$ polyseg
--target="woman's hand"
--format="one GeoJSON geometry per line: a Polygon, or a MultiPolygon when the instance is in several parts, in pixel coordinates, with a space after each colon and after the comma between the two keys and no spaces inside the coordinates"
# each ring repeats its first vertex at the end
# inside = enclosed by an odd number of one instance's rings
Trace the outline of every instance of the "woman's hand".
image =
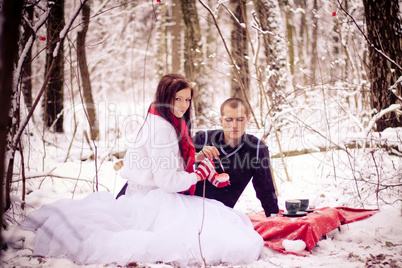
{"type": "Polygon", "coordinates": [[[212,183],[212,185],[213,185],[218,188],[222,188],[228,186],[230,183],[229,179],[229,175],[225,173],[219,174],[215,171],[215,166],[211,159],[207,158],[205,158],[200,164],[198,167],[195,172],[197,175],[197,180],[200,181],[205,180],[205,179],[212,183]]]}
{"type": "Polygon", "coordinates": [[[201,181],[206,179],[210,181],[212,181],[216,175],[215,166],[211,159],[207,158],[205,158],[199,165],[195,172],[197,175],[197,181],[201,181]]]}
{"type": "Polygon", "coordinates": [[[205,146],[200,152],[195,155],[195,160],[196,162],[200,162],[206,158],[206,157],[210,159],[216,158],[218,159],[220,154],[218,150],[215,146],[205,146]]]}

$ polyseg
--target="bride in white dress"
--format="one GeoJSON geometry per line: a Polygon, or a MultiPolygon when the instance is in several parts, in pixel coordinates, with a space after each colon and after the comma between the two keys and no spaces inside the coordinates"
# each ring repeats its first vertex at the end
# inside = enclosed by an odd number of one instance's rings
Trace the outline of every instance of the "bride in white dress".
{"type": "Polygon", "coordinates": [[[218,182],[212,161],[207,158],[203,160],[194,172],[193,167],[195,157],[194,150],[186,123],[190,121],[191,99],[193,95],[193,90],[190,84],[183,76],[176,74],[167,74],[160,80],[154,102],[150,108],[145,121],[136,134],[137,139],[127,151],[120,174],[129,181],[126,194],[116,200],[113,195],[107,192],[96,192],[80,200],[60,200],[29,214],[22,227],[36,233],[34,254],[47,257],[66,258],[80,264],[97,264],[140,262],[150,263],[159,262],[169,263],[181,266],[231,264],[246,264],[257,260],[263,247],[263,239],[254,229],[247,216],[224,205],[217,201],[195,196],[184,195],[179,193],[188,190],[193,191],[197,181],[208,179],[218,187],[225,187],[228,182],[218,182]]]}

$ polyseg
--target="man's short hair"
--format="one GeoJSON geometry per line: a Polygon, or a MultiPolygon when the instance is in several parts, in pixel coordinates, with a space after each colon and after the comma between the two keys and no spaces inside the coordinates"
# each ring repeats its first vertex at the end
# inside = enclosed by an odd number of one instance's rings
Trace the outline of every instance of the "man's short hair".
{"type": "Polygon", "coordinates": [[[223,111],[225,106],[228,106],[234,109],[239,107],[239,105],[241,105],[245,108],[246,114],[248,117],[250,114],[250,109],[248,103],[244,100],[240,98],[232,97],[234,98],[230,98],[224,101],[221,106],[220,109],[221,116],[223,116],[223,111]]]}

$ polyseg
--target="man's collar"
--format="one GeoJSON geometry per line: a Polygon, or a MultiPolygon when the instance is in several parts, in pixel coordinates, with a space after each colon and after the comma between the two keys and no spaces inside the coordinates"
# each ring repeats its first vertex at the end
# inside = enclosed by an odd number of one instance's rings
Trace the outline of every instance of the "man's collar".
{"type": "Polygon", "coordinates": [[[233,148],[224,142],[224,134],[223,129],[219,135],[217,142],[218,144],[214,145],[218,147],[219,147],[220,151],[222,152],[225,157],[229,157],[234,154],[238,152],[243,146],[245,143],[245,138],[246,134],[244,134],[241,140],[237,145],[237,146],[233,148]]]}

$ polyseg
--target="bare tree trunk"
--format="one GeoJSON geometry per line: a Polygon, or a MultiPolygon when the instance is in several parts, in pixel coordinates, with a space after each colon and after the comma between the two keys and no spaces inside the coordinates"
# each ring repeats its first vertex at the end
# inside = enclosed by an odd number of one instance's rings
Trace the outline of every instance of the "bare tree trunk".
{"type": "MultiPolygon", "coordinates": [[[[339,18],[335,16],[337,22],[337,26],[339,30],[340,41],[340,45],[343,46],[345,54],[348,59],[345,63],[345,67],[343,70],[343,76],[346,80],[348,78],[349,68],[349,64],[353,71],[353,76],[357,75],[357,76],[361,76],[360,75],[359,71],[358,73],[355,67],[354,68],[355,65],[349,51],[347,39],[347,32],[345,36],[343,32],[342,33],[342,28],[339,22],[338,23],[339,18]]],[[[344,8],[348,13],[349,11],[349,1],[351,0],[345,0],[344,3],[344,8]]],[[[357,98],[357,94],[353,97],[357,98]]],[[[360,79],[360,77],[359,77],[359,81],[360,79]]]]}
{"type": "MultiPolygon", "coordinates": [[[[307,0],[299,0],[300,7],[303,11],[301,14],[300,20],[299,31],[299,40],[298,44],[299,48],[298,53],[299,60],[299,64],[302,69],[306,70],[306,55],[308,55],[308,43],[308,31],[306,15],[307,4],[307,0]]],[[[303,72],[299,76],[304,83],[306,85],[308,81],[307,76],[305,72],[303,72]]]]}
{"type": "Polygon", "coordinates": [[[184,45],[185,43],[184,56],[185,60],[184,67],[186,78],[195,83],[195,97],[193,103],[195,107],[195,113],[198,125],[202,125],[205,123],[202,118],[205,114],[204,110],[209,107],[212,102],[206,91],[205,87],[206,83],[205,78],[205,71],[203,65],[204,60],[201,39],[201,33],[195,0],[181,0],[183,18],[185,26],[185,38],[184,45]]]}
{"type": "MultiPolygon", "coordinates": [[[[54,0],[51,9],[48,20],[47,31],[47,55],[45,76],[48,75],[49,68],[54,60],[55,62],[55,66],[50,74],[50,79],[46,91],[44,102],[44,122],[47,127],[52,127],[54,124],[54,130],[57,132],[63,132],[63,115],[61,114],[63,110],[63,102],[64,96],[63,92],[64,76],[64,53],[63,44],[60,44],[60,49],[56,57],[54,57],[53,53],[60,40],[59,36],[61,31],[64,27],[65,24],[64,19],[64,0],[54,0]]],[[[49,6],[51,3],[49,0],[49,6]]]]}
{"type": "Polygon", "coordinates": [[[86,41],[86,35],[88,30],[90,18],[90,1],[87,1],[82,8],[82,28],[77,34],[77,58],[80,71],[83,88],[85,105],[90,127],[90,134],[91,140],[97,140],[99,133],[99,126],[98,121],[96,115],[96,111],[92,91],[90,77],[86,57],[86,47],[85,49],[86,41]]]}
{"type": "MultiPolygon", "coordinates": [[[[382,55],[375,50],[375,48],[380,50],[391,59],[393,59],[397,64],[401,65],[402,61],[402,42],[401,23],[398,16],[399,4],[398,0],[379,1],[371,0],[363,0],[365,11],[367,30],[367,36],[372,46],[369,46],[369,60],[368,62],[370,70],[371,90],[371,107],[378,112],[397,102],[396,96],[387,89],[395,83],[402,74],[402,70],[394,65],[382,55]]],[[[402,126],[402,118],[393,112],[386,115],[377,121],[377,131],[381,131],[389,127],[398,127],[402,126]]],[[[401,95],[402,89],[402,84],[397,85],[397,94],[401,95]]]]}
{"type": "Polygon", "coordinates": [[[181,60],[182,58],[182,22],[182,16],[180,6],[180,1],[178,0],[173,0],[173,4],[171,8],[172,18],[171,34],[172,36],[172,47],[171,51],[172,61],[172,67],[171,69],[173,73],[176,73],[181,72],[182,68],[181,60]]]}
{"type": "MultiPolygon", "coordinates": [[[[361,95],[362,93],[362,108],[367,110],[370,109],[370,96],[369,89],[366,89],[366,85],[364,84],[362,84],[361,95]]],[[[367,76],[368,77],[370,72],[367,64],[362,64],[362,67],[361,71],[362,75],[362,79],[365,79],[367,82],[368,80],[367,76]]],[[[362,57],[362,61],[365,63],[368,62],[368,51],[364,49],[362,57]]]]}
{"type": "Polygon", "coordinates": [[[158,13],[157,28],[157,37],[156,37],[158,49],[157,50],[157,64],[158,76],[161,77],[165,74],[167,73],[168,67],[168,63],[166,59],[167,54],[168,56],[167,43],[167,11],[166,4],[161,2],[158,6],[157,13],[158,13]]]}
{"type": "MultiPolygon", "coordinates": [[[[257,23],[260,27],[260,35],[262,31],[263,42],[265,50],[265,56],[266,64],[271,68],[267,68],[264,64],[262,67],[256,66],[256,76],[261,98],[261,111],[263,111],[263,104],[265,99],[266,108],[264,112],[271,118],[272,122],[271,126],[275,135],[280,153],[282,156],[282,148],[275,120],[273,118],[274,112],[280,110],[280,98],[274,100],[274,96],[280,96],[285,95],[282,89],[284,89],[278,82],[280,78],[280,67],[285,66],[285,61],[283,60],[281,65],[281,60],[278,52],[280,52],[280,48],[278,40],[274,41],[273,37],[277,31],[277,25],[275,20],[278,20],[275,15],[275,11],[280,14],[278,3],[276,0],[265,1],[261,0],[257,0],[253,2],[258,15],[258,21],[257,23]],[[265,79],[268,83],[268,93],[265,91],[264,84],[265,79]],[[265,76],[270,78],[263,77],[263,71],[265,76]],[[267,98],[268,94],[270,99],[267,98]]],[[[283,155],[282,158],[283,167],[288,181],[290,181],[283,155]]],[[[264,113],[260,117],[265,118],[264,113]]],[[[268,137],[264,135],[263,139],[268,137]]],[[[271,168],[271,172],[273,175],[272,168],[271,168]]],[[[286,73],[286,71],[281,73],[286,73]]]]}
{"type": "MultiPolygon", "coordinates": [[[[22,81],[21,85],[22,89],[22,92],[27,109],[30,110],[32,106],[32,66],[31,62],[32,60],[32,50],[30,49],[26,56],[26,59],[23,66],[22,73],[22,81]]],[[[22,38],[22,47],[25,47],[25,45],[32,34],[31,26],[27,23],[29,22],[32,26],[33,24],[33,20],[34,5],[26,6],[24,10],[25,11],[25,15],[28,21],[23,21],[23,28],[24,30],[22,38]]]]}
{"type": "Polygon", "coordinates": [[[199,21],[196,6],[194,0],[182,0],[182,12],[185,25],[185,54],[185,73],[187,78],[194,81],[198,75],[199,75],[197,71],[201,68],[200,65],[203,60],[202,54],[201,37],[199,21]]]}
{"type": "Polygon", "coordinates": [[[288,55],[289,69],[292,76],[294,76],[295,73],[294,68],[295,59],[294,44],[293,36],[294,30],[291,8],[288,0],[280,0],[279,2],[283,9],[285,14],[286,32],[287,39],[288,55]]]}
{"type": "Polygon", "coordinates": [[[234,73],[239,73],[247,95],[250,96],[249,81],[248,51],[248,45],[246,28],[242,25],[247,23],[246,18],[247,17],[242,15],[246,13],[246,2],[243,0],[231,0],[230,2],[235,18],[231,17],[232,19],[231,46],[231,53],[236,65],[232,67],[231,72],[231,97],[244,97],[239,81],[237,81],[237,75],[234,73]]]}
{"type": "MultiPolygon", "coordinates": [[[[10,141],[8,135],[8,130],[12,120],[9,116],[10,110],[10,105],[13,88],[14,61],[18,51],[19,28],[21,21],[21,17],[23,4],[23,0],[17,0],[13,1],[3,1],[0,16],[0,98],[0,172],[1,176],[0,203],[0,221],[3,222],[4,211],[10,207],[10,185],[11,181],[7,181],[5,174],[5,161],[8,141],[10,141]]],[[[3,228],[0,228],[0,243],[2,246],[2,238],[1,233],[3,228]]]]}
{"type": "Polygon", "coordinates": [[[280,13],[278,1],[274,0],[265,1],[261,0],[256,0],[254,3],[261,29],[265,34],[262,35],[264,48],[266,65],[262,66],[261,70],[265,70],[269,73],[264,74],[267,78],[267,94],[271,103],[271,108],[273,111],[278,110],[285,96],[284,90],[285,86],[278,83],[281,80],[285,81],[284,77],[287,73],[286,68],[286,59],[284,55],[286,54],[284,41],[279,37],[279,33],[280,13]]]}
{"type": "MultiPolygon", "coordinates": [[[[217,42],[217,35],[218,35],[213,24],[212,23],[208,23],[206,33],[206,49],[205,47],[206,53],[207,65],[209,70],[212,70],[214,67],[214,61],[209,59],[213,58],[217,51],[216,40],[217,42]]],[[[208,0],[208,6],[213,6],[212,0],[208,0]]],[[[219,15],[218,13],[217,16],[219,15]]]]}
{"type": "MultiPolygon", "coordinates": [[[[8,160],[9,164],[7,168],[6,179],[5,178],[6,184],[6,209],[9,209],[11,205],[11,201],[10,196],[12,180],[14,163],[14,158],[13,149],[11,145],[14,138],[19,127],[20,121],[20,105],[21,95],[17,86],[18,80],[17,75],[15,71],[15,67],[13,65],[12,69],[13,73],[12,75],[13,79],[13,88],[9,100],[11,105],[9,109],[9,126],[7,127],[8,133],[8,138],[6,141],[8,145],[8,152],[12,151],[8,155],[8,160]]],[[[18,56],[18,49],[17,52],[14,56],[14,63],[17,64],[19,55],[18,56]]],[[[18,40],[20,37],[20,28],[17,29],[18,40]]],[[[22,20],[18,23],[22,24],[22,20]]]]}
{"type": "Polygon", "coordinates": [[[318,5],[317,0],[314,0],[313,5],[313,26],[312,24],[313,29],[312,33],[311,50],[311,79],[312,85],[317,84],[317,73],[316,75],[318,64],[318,53],[317,49],[318,29],[318,18],[316,15],[318,9],[318,5]]]}

